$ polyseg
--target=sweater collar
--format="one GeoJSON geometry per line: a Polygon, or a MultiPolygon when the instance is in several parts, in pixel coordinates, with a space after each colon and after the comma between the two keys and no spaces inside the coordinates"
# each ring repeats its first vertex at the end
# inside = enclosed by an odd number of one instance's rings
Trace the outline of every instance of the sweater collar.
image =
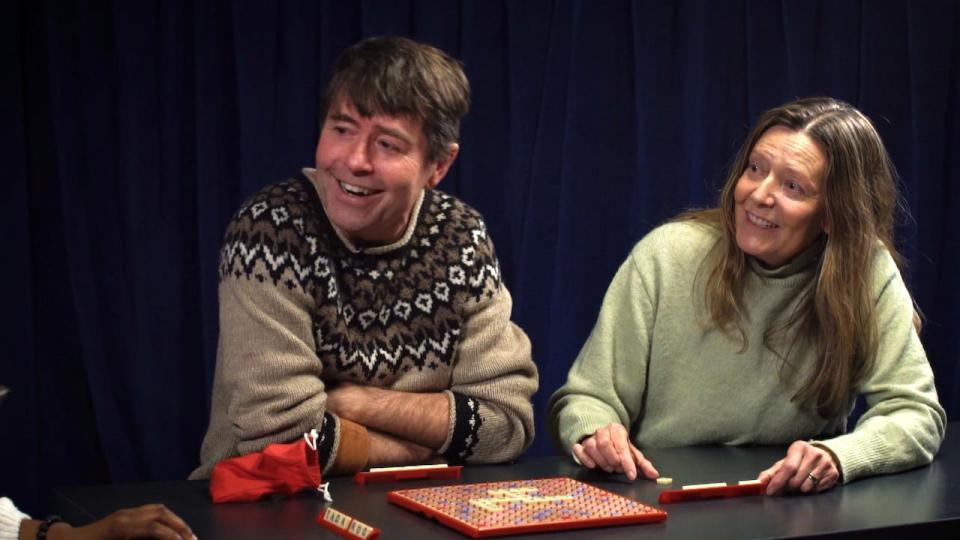
{"type": "Polygon", "coordinates": [[[821,235],[809,246],[802,251],[792,259],[779,267],[771,268],[767,268],[754,257],[750,256],[748,258],[751,270],[764,279],[780,279],[793,277],[811,270],[816,267],[826,245],[826,235],[821,235]]]}
{"type": "MultiPolygon", "coordinates": [[[[328,218],[331,227],[340,241],[351,253],[358,254],[362,253],[367,254],[381,254],[390,252],[403,247],[409,242],[413,235],[418,222],[421,208],[425,195],[425,190],[422,190],[411,212],[411,215],[404,233],[397,241],[386,245],[372,246],[357,246],[347,238],[345,234],[328,218]]],[[[316,191],[316,185],[314,181],[315,168],[305,167],[300,171],[310,180],[312,186],[316,191]]],[[[323,213],[326,214],[325,208],[323,213]]]]}

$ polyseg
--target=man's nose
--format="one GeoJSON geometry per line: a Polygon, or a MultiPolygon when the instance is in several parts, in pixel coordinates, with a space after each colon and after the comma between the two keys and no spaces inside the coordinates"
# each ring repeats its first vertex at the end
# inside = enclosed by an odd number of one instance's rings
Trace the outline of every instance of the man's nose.
{"type": "Polygon", "coordinates": [[[372,171],[372,162],[370,161],[368,140],[363,138],[357,140],[349,150],[346,162],[348,166],[353,174],[364,174],[372,171]]]}

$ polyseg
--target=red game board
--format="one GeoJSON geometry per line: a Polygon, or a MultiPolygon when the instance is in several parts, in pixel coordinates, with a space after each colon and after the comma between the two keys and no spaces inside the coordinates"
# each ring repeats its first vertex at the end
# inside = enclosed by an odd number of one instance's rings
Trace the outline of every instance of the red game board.
{"type": "Polygon", "coordinates": [[[569,478],[542,479],[456,485],[391,491],[387,496],[390,502],[421,513],[469,536],[477,538],[536,532],[665,521],[667,512],[569,478]]]}

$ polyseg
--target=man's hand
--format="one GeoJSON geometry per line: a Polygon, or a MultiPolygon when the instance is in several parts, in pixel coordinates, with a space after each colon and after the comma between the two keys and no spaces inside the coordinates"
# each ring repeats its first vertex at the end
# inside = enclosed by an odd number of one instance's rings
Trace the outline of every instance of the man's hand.
{"type": "Polygon", "coordinates": [[[608,473],[623,473],[631,480],[636,479],[639,470],[646,477],[652,479],[658,478],[659,474],[650,461],[645,458],[641,451],[634,446],[629,439],[629,435],[625,427],[618,423],[612,423],[604,427],[600,428],[592,435],[573,445],[573,453],[583,466],[592,469],[598,466],[608,473]]]}
{"type": "Polygon", "coordinates": [[[445,462],[431,449],[417,444],[385,433],[369,430],[370,442],[367,467],[387,467],[432,464],[445,462]]]}
{"type": "Polygon", "coordinates": [[[767,495],[775,495],[793,492],[808,493],[818,493],[829,489],[836,485],[840,477],[840,471],[831,454],[823,449],[803,441],[795,441],[788,449],[786,457],[776,462],[769,468],[760,473],[757,480],[768,481],[767,490],[767,495]]]}
{"type": "Polygon", "coordinates": [[[326,392],[327,396],[326,403],[326,409],[331,412],[341,417],[356,422],[363,424],[359,419],[362,414],[364,403],[367,399],[365,395],[366,387],[350,383],[341,383],[332,387],[327,387],[326,392]]]}
{"type": "Polygon", "coordinates": [[[449,411],[449,400],[444,393],[421,393],[397,391],[370,386],[363,386],[350,383],[341,383],[327,390],[327,410],[343,418],[360,424],[371,430],[395,436],[433,450],[439,449],[444,443],[448,434],[450,418],[449,411]]]}

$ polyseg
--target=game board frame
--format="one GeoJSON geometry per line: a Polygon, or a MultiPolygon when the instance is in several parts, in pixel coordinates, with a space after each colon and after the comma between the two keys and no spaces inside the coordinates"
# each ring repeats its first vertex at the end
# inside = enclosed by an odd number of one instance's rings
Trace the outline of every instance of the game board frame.
{"type": "MultiPolygon", "coordinates": [[[[491,482],[395,490],[388,493],[388,501],[437,521],[442,524],[473,538],[485,538],[530,533],[661,522],[668,518],[665,511],[595,486],[566,477],[555,477],[538,479],[491,482]],[[449,493],[451,497],[456,497],[466,490],[505,491],[511,489],[526,489],[539,486],[551,486],[550,482],[570,485],[570,494],[577,488],[608,497],[616,501],[632,505],[638,505],[644,511],[616,516],[594,516],[560,520],[493,527],[483,527],[457,517],[445,509],[432,506],[414,500],[413,496],[425,493],[449,493]]],[[[475,499],[465,499],[474,504],[475,499]]]]}

